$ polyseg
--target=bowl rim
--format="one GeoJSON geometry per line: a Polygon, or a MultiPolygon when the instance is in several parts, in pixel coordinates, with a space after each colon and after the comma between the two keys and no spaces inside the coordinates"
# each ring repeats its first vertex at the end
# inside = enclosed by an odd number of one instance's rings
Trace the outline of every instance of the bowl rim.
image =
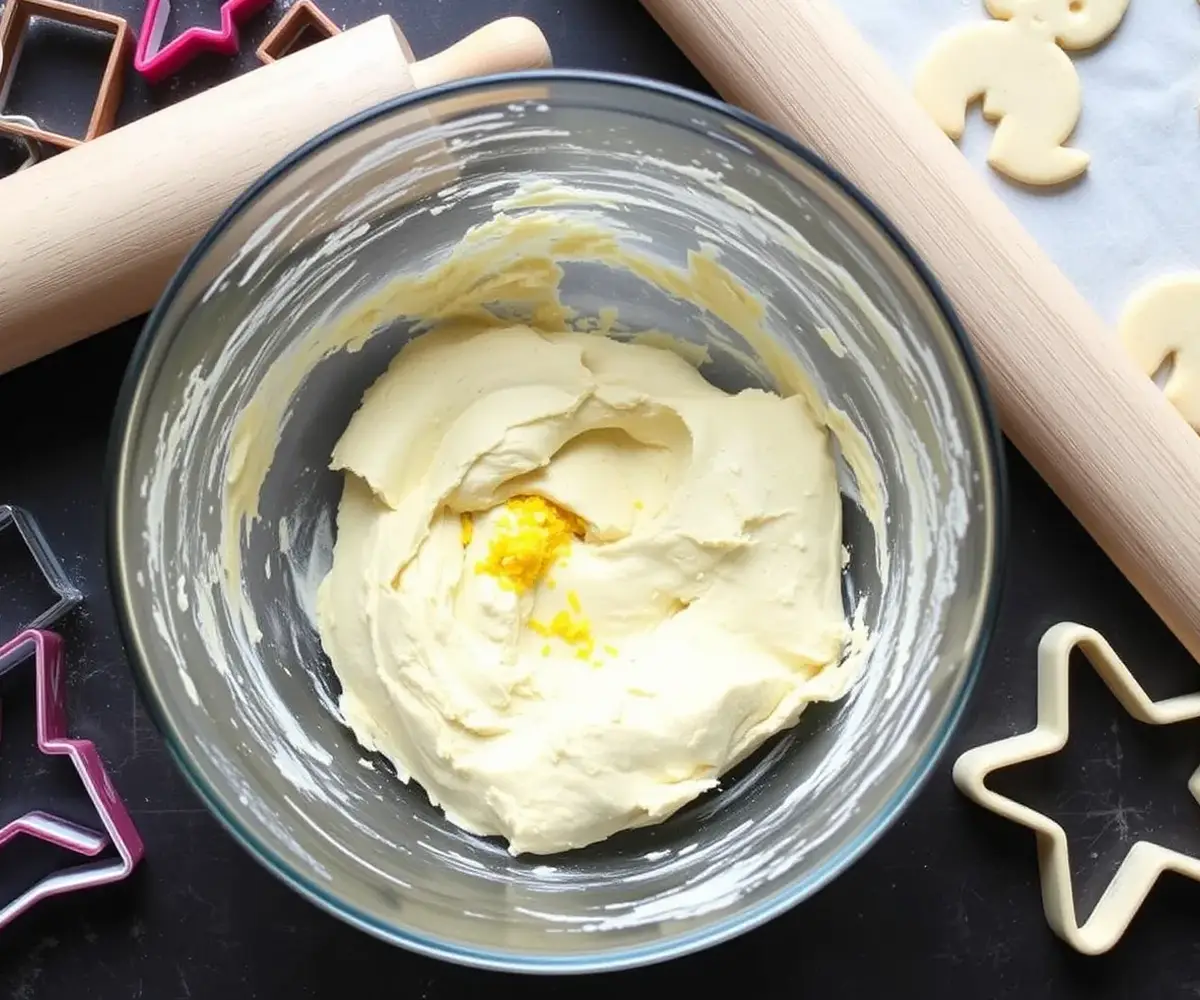
{"type": "Polygon", "coordinates": [[[616,971],[655,964],[704,950],[757,928],[818,892],[865,853],[896,822],[928,780],[957,729],[976,682],[997,622],[1007,559],[1009,524],[1008,481],[1002,437],[995,409],[975,351],[946,293],[912,246],[868,196],[838,170],[797,139],[740,108],[688,88],[641,76],[601,71],[551,68],[480,76],[416,90],[374,105],[329,127],[293,150],[251,183],[217,219],[184,258],[151,311],[133,349],[114,408],[104,472],[106,503],[106,568],[119,633],[138,690],[177,767],[211,813],[241,847],[273,875],[321,909],[376,938],[426,956],[490,971],[542,974],[579,974],[616,971]],[[935,738],[899,788],[884,803],[874,824],[799,883],[782,886],[757,904],[668,941],[593,953],[535,956],[465,946],[435,935],[402,930],[374,919],[317,885],[261,840],[254,830],[233,816],[220,796],[209,787],[184,753],[155,693],[150,671],[137,646],[119,541],[122,458],[129,442],[130,420],[151,348],[159,336],[166,309],[215,241],[264,191],[315,152],[363,126],[413,106],[454,95],[535,82],[576,83],[655,93],[725,118],[760,134],[815,170],[856,205],[901,256],[945,322],[956,345],[981,418],[984,452],[991,470],[992,566],[974,645],[964,679],[935,738]]]}

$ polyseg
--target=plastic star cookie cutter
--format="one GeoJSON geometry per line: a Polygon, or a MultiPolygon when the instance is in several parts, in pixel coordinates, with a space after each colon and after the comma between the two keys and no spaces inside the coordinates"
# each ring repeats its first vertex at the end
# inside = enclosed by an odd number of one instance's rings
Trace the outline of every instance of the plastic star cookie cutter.
{"type": "Polygon", "coordinates": [[[117,857],[86,862],[49,875],[0,908],[0,928],[4,927],[42,900],[59,894],[111,884],[129,876],[145,853],[142,840],[112,784],[93,742],[67,737],[61,639],[53,633],[30,628],[0,647],[0,677],[32,660],[35,671],[38,750],[45,755],[69,757],[104,829],[102,834],[39,810],[27,813],[0,828],[0,847],[21,835],[36,837],[84,857],[95,858],[111,845],[117,857]]]}
{"type": "Polygon", "coordinates": [[[239,49],[238,25],[242,23],[270,4],[271,0],[225,0],[220,9],[220,28],[191,27],[164,46],[163,41],[171,8],[169,0],[149,0],[134,52],[134,68],[151,83],[157,83],[178,72],[184,66],[203,52],[213,52],[228,56],[235,55],[239,49]]]}
{"type": "MultiPolygon", "coordinates": [[[[1170,870],[1200,882],[1200,860],[1146,841],[1134,843],[1085,923],[1078,924],[1072,891],[1067,839],[1063,828],[1051,818],[987,788],[986,781],[994,771],[1048,756],[1065,747],[1069,732],[1069,669],[1071,652],[1078,647],[1125,710],[1136,720],[1156,726],[1200,718],[1200,692],[1153,702],[1107,642],[1097,631],[1068,621],[1051,627],[1042,637],[1038,651],[1038,723],[1032,731],[969,750],[956,761],[952,774],[959,789],[976,803],[1002,817],[1032,829],[1036,835],[1044,911],[1049,924],[1058,936],[1082,954],[1095,955],[1109,951],[1120,939],[1161,874],[1170,870]]],[[[1200,773],[1197,769],[1187,786],[1200,803],[1200,773]]]]}

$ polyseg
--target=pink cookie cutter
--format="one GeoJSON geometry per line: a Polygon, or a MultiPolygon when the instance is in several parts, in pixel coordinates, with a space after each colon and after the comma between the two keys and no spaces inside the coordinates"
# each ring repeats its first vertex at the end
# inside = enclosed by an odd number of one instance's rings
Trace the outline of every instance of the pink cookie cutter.
{"type": "Polygon", "coordinates": [[[271,0],[227,0],[220,7],[221,29],[191,27],[164,46],[163,39],[171,9],[169,0],[149,0],[134,54],[134,68],[151,83],[157,83],[176,73],[184,66],[203,52],[213,52],[229,56],[235,55],[239,49],[238,25],[242,23],[270,4],[271,0]]]}
{"type": "Polygon", "coordinates": [[[0,929],[6,926],[43,899],[68,892],[101,886],[123,880],[133,871],[145,852],[142,840],[112,784],[93,742],[68,738],[65,705],[61,639],[54,633],[30,628],[0,647],[0,677],[32,660],[35,671],[38,749],[45,755],[69,757],[93,805],[104,830],[103,834],[41,811],[30,811],[0,828],[0,847],[22,834],[37,838],[82,856],[95,858],[111,846],[117,854],[115,858],[86,862],[51,874],[0,908],[0,929]]]}

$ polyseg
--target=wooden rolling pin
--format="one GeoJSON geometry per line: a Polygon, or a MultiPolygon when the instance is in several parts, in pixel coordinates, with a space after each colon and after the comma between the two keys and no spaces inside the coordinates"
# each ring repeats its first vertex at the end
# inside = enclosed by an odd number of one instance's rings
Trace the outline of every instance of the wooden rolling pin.
{"type": "Polygon", "coordinates": [[[723,97],[804,140],[875,200],[915,247],[949,294],[979,355],[1006,433],[1190,652],[1200,660],[1200,438],[1133,365],[1110,330],[957,149],[910,96],[910,88],[890,71],[829,0],[643,0],[645,6],[723,97]]]}
{"type": "Polygon", "coordinates": [[[190,248],[252,181],[301,144],[351,115],[411,90],[474,75],[547,66],[551,57],[543,34],[531,21],[515,17],[495,21],[431,58],[414,63],[411,49],[391,17],[381,16],[42,162],[35,167],[0,180],[0,372],[4,372],[149,310],[190,248]]]}

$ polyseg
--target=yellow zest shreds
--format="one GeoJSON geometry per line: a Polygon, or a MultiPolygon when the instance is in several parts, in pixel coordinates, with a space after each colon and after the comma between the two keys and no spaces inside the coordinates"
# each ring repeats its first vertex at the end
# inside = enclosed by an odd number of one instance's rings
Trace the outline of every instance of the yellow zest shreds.
{"type": "Polygon", "coordinates": [[[472,515],[468,512],[460,513],[460,531],[461,541],[464,548],[468,546],[473,539],[474,531],[474,523],[472,515]]]}
{"type": "Polygon", "coordinates": [[[503,588],[521,593],[536,586],[553,564],[568,548],[573,538],[583,538],[586,524],[576,515],[539,496],[516,496],[507,501],[504,512],[498,519],[496,532],[490,542],[487,556],[476,564],[475,573],[493,575],[503,588]]]}
{"type": "Polygon", "coordinates": [[[634,509],[640,511],[644,509],[644,503],[640,500],[634,500],[633,505],[634,509]]]}
{"type": "Polygon", "coordinates": [[[568,604],[572,611],[577,615],[582,613],[582,606],[577,593],[573,590],[567,592],[567,598],[568,604]]]}
{"type": "MultiPolygon", "coordinates": [[[[595,651],[596,644],[589,618],[581,614],[578,596],[570,591],[567,598],[576,615],[566,610],[559,611],[547,624],[532,618],[528,622],[529,629],[545,638],[556,638],[575,648],[575,656],[581,660],[589,660],[595,651]]],[[[601,648],[607,656],[614,658],[619,655],[618,648],[605,643],[601,648]]],[[[542,656],[550,656],[551,646],[546,644],[541,649],[542,656]]],[[[598,657],[591,665],[598,667],[604,665],[598,657]]]]}
{"type": "Polygon", "coordinates": [[[576,648],[576,657],[582,660],[588,660],[594,651],[595,643],[590,622],[586,617],[575,618],[565,609],[555,614],[548,624],[532,619],[528,622],[529,628],[540,636],[557,638],[576,648]]]}

